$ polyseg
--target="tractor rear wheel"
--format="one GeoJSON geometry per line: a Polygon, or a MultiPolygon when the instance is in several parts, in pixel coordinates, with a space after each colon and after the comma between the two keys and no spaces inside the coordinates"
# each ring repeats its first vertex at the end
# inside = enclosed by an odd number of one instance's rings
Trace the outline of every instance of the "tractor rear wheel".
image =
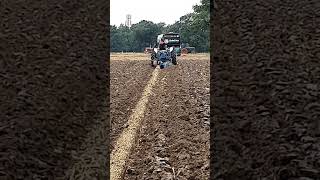
{"type": "Polygon", "coordinates": [[[177,65],[176,55],[175,50],[173,50],[171,56],[172,60],[172,64],[177,65]]]}
{"type": "Polygon", "coordinates": [[[151,56],[151,60],[154,60],[156,57],[156,53],[154,52],[152,52],[151,56]]]}
{"type": "Polygon", "coordinates": [[[158,64],[159,63],[155,60],[153,61],[151,61],[151,66],[154,68],[156,68],[158,64]]]}

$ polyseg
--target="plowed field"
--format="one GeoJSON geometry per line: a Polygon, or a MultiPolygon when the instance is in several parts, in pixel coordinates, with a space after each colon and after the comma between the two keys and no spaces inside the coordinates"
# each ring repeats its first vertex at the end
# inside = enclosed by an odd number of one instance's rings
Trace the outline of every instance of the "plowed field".
{"type": "Polygon", "coordinates": [[[210,109],[209,102],[209,54],[190,54],[178,57],[178,65],[169,67],[165,69],[151,68],[149,60],[149,55],[143,54],[111,54],[111,118],[112,124],[111,141],[111,179],[169,179],[209,179],[209,133],[210,128],[209,113],[210,109]]]}

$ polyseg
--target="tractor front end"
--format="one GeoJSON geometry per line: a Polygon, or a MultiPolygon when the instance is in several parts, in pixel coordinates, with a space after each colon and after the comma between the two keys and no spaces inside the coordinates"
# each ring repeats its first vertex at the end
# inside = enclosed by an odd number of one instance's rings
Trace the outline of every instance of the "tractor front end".
{"type": "Polygon", "coordinates": [[[155,47],[154,51],[151,56],[151,66],[156,67],[158,65],[160,66],[160,70],[161,69],[165,68],[173,64],[174,65],[176,65],[177,64],[176,57],[175,49],[172,47],[170,48],[165,49],[167,50],[159,50],[156,48],[155,47]]]}
{"type": "Polygon", "coordinates": [[[151,66],[155,67],[159,64],[161,69],[169,66],[173,64],[173,65],[177,65],[177,61],[176,57],[181,55],[180,36],[178,33],[174,33],[170,32],[171,33],[162,34],[158,35],[157,40],[157,47],[154,48],[151,54],[151,66]],[[165,43],[166,48],[160,50],[159,45],[161,39],[163,39],[165,43]]]}

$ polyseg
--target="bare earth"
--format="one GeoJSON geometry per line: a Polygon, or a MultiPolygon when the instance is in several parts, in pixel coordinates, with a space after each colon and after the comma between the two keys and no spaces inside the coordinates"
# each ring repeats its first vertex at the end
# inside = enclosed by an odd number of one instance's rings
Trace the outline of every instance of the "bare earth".
{"type": "MultiPolygon", "coordinates": [[[[148,101],[139,131],[129,157],[126,161],[126,165],[123,179],[129,180],[136,179],[197,179],[201,180],[205,179],[209,179],[209,111],[209,54],[189,54],[178,57],[178,65],[160,70],[148,101]]],[[[123,130],[129,126],[127,122],[142,94],[154,70],[149,64],[150,55],[139,53],[115,53],[111,55],[111,116],[112,126],[111,139],[113,145],[123,130]]]]}

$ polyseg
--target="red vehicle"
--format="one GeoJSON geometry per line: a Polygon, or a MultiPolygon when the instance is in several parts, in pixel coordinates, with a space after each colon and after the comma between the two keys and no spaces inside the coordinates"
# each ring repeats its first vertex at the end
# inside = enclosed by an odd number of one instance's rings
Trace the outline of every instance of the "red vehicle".
{"type": "Polygon", "coordinates": [[[153,49],[151,48],[145,48],[144,53],[148,54],[146,53],[152,53],[153,49]]]}

